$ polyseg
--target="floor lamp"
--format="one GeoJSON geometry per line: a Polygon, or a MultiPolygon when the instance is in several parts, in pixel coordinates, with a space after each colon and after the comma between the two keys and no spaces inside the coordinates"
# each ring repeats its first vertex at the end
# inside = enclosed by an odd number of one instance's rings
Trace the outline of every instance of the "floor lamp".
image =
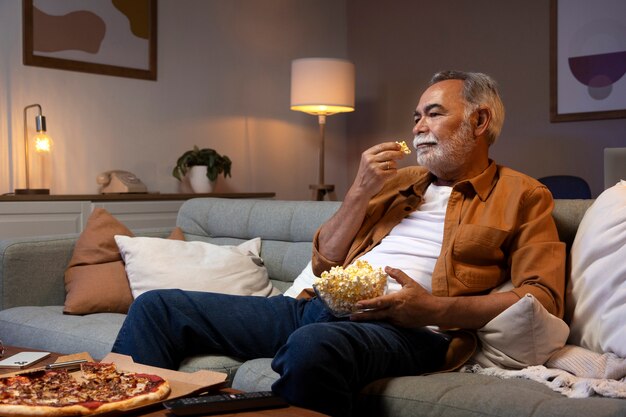
{"type": "Polygon", "coordinates": [[[330,58],[300,58],[292,61],[291,84],[291,110],[299,111],[318,116],[320,136],[318,184],[309,185],[315,200],[323,200],[326,195],[334,191],[334,185],[324,183],[324,149],[326,117],[337,113],[354,111],[354,98],[355,72],[354,65],[346,60],[330,58]]]}

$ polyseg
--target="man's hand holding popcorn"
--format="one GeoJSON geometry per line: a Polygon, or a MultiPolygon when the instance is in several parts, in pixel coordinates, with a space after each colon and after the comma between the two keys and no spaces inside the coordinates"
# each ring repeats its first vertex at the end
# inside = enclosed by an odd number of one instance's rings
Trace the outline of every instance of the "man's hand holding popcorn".
{"type": "Polygon", "coordinates": [[[360,314],[351,316],[352,321],[386,321],[400,327],[411,328],[416,328],[434,324],[434,317],[440,310],[438,302],[442,297],[436,297],[427,292],[424,288],[399,269],[386,267],[385,272],[402,286],[401,290],[394,293],[359,301],[356,306],[360,310],[367,310],[360,314]]]}

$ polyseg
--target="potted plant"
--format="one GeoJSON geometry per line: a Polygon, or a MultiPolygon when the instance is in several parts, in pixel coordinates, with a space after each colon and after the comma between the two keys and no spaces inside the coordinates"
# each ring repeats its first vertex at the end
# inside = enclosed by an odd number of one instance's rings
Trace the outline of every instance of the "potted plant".
{"type": "Polygon", "coordinates": [[[178,159],[172,173],[175,178],[182,182],[184,176],[189,172],[189,179],[192,189],[197,193],[204,193],[211,192],[214,184],[217,179],[219,174],[223,174],[225,178],[231,176],[231,168],[232,162],[228,156],[221,155],[213,149],[207,148],[200,149],[195,144],[193,149],[185,152],[178,159]]]}

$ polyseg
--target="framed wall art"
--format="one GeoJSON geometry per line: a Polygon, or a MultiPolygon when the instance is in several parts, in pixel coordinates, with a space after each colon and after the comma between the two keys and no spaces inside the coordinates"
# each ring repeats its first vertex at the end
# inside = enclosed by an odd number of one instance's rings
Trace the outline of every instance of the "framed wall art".
{"type": "Polygon", "coordinates": [[[626,0],[551,0],[550,9],[551,18],[550,75],[550,103],[551,121],[556,122],[566,121],[626,118],[626,29],[626,0]]]}
{"type": "Polygon", "coordinates": [[[91,0],[69,1],[47,0],[23,0],[23,61],[25,65],[150,80],[156,80],[157,70],[157,0],[91,0]]]}

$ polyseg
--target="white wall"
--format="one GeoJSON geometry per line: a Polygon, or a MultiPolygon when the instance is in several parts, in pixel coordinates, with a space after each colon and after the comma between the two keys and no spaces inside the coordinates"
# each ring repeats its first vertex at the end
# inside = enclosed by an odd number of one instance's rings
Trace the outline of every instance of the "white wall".
{"type": "Polygon", "coordinates": [[[315,117],[289,110],[290,60],[306,56],[348,57],[357,65],[357,107],[355,112],[328,118],[326,179],[337,186],[337,196],[341,198],[355,175],[361,151],[382,140],[410,138],[413,108],[430,75],[437,70],[451,68],[490,72],[500,83],[508,113],[501,139],[491,151],[497,161],[537,177],[553,174],[577,174],[588,180],[595,196],[603,190],[602,148],[626,146],[626,119],[557,123],[549,122],[549,0],[492,1],[350,0],[159,0],[158,78],[156,82],[23,66],[21,54],[21,1],[0,0],[0,195],[23,185],[22,149],[22,109],[30,103],[41,103],[48,120],[49,132],[56,141],[53,193],[97,193],[95,178],[100,171],[117,168],[135,171],[153,191],[176,192],[179,185],[170,174],[177,156],[195,144],[214,148],[233,159],[233,178],[220,181],[216,191],[260,192],[275,191],[283,199],[309,199],[308,185],[317,181],[318,126],[315,117]]]}
{"type": "MultiPolygon", "coordinates": [[[[431,75],[438,70],[455,69],[487,72],[499,81],[507,112],[501,139],[492,148],[492,155],[496,161],[536,177],[557,174],[579,175],[587,180],[596,196],[603,190],[603,148],[626,146],[626,119],[553,123],[549,122],[549,21],[549,0],[514,0],[510,1],[476,0],[469,1],[451,0],[428,1],[396,0],[385,2],[374,0],[347,0],[348,28],[348,50],[357,68],[357,94],[356,111],[348,124],[348,143],[360,150],[386,139],[410,138],[415,106],[431,75]]],[[[359,155],[355,152],[348,154],[351,176],[356,171],[359,155]]],[[[411,157],[406,163],[415,163],[411,157]]]]}
{"type": "MultiPolygon", "coordinates": [[[[170,175],[177,157],[195,144],[215,149],[233,160],[232,178],[219,180],[216,191],[253,192],[275,191],[281,199],[310,199],[308,185],[317,181],[318,125],[315,117],[289,110],[290,60],[308,56],[347,57],[345,0],[158,0],[158,78],[157,82],[28,66],[22,65],[21,0],[0,0],[0,195],[24,186],[22,142],[23,108],[32,103],[41,103],[48,122],[48,132],[54,140],[52,194],[97,193],[96,175],[103,170],[122,169],[133,171],[147,184],[150,191],[177,192],[180,184],[170,175]]],[[[328,118],[326,180],[337,185],[339,195],[348,187],[345,139],[346,122],[351,115],[339,115],[328,118]]]]}

